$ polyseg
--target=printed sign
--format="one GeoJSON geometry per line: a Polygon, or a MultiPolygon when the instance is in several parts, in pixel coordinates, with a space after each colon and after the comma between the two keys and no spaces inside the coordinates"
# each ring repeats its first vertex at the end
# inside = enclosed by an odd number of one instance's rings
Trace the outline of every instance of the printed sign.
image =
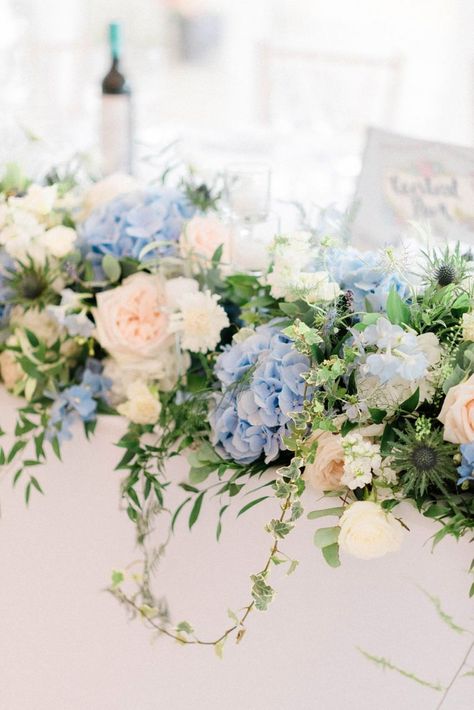
{"type": "Polygon", "coordinates": [[[369,128],[363,163],[355,198],[358,208],[353,227],[353,242],[359,246],[367,248],[379,247],[386,243],[397,243],[406,235],[410,220],[431,227],[432,235],[443,241],[457,240],[474,245],[474,149],[414,139],[371,128],[369,128]]]}

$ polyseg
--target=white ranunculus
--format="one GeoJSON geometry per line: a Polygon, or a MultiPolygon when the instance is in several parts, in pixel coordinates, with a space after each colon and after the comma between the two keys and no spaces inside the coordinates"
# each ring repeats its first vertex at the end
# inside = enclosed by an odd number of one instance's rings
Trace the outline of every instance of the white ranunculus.
{"type": "Polygon", "coordinates": [[[143,382],[138,380],[130,384],[127,388],[127,401],[117,406],[117,411],[132,422],[138,424],[156,424],[161,411],[161,404],[158,398],[153,395],[147,385],[143,382]]]}
{"type": "Polygon", "coordinates": [[[46,231],[39,237],[39,241],[45,248],[49,255],[58,258],[64,257],[72,251],[77,237],[76,231],[72,228],[61,225],[58,225],[46,231]]]}
{"type": "Polygon", "coordinates": [[[403,538],[403,529],[401,524],[391,513],[384,511],[380,505],[371,501],[356,501],[350,505],[341,517],[339,523],[340,527],[339,544],[341,550],[361,559],[370,559],[380,557],[388,553],[399,549],[403,538]]]}
{"type": "Polygon", "coordinates": [[[136,179],[129,175],[122,173],[114,173],[95,183],[85,192],[83,203],[83,211],[81,215],[81,219],[86,219],[93,210],[109,202],[117,196],[131,192],[139,188],[140,184],[136,179]]]}

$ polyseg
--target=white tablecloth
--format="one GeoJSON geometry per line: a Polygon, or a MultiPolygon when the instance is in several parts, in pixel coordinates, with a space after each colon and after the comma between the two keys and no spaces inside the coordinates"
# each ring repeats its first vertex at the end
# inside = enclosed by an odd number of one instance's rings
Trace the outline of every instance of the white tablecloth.
{"type": "MultiPolygon", "coordinates": [[[[121,568],[135,558],[133,527],[119,507],[119,474],[113,470],[120,452],[112,446],[122,427],[120,420],[101,421],[96,436],[89,444],[79,435],[65,447],[62,465],[52,457],[44,467],[35,471],[47,494],[33,496],[27,511],[20,488],[12,492],[10,480],[2,480],[0,535],[0,654],[1,662],[0,707],[4,710],[315,710],[401,710],[435,709],[441,694],[374,665],[359,654],[358,646],[428,680],[448,683],[470,644],[470,636],[456,633],[441,621],[419,586],[440,598],[444,608],[461,624],[473,624],[466,571],[473,553],[466,541],[444,540],[432,555],[427,541],[436,527],[409,511],[406,518],[412,529],[401,552],[369,563],[347,558],[337,571],[327,567],[311,541],[316,521],[301,520],[285,545],[287,553],[301,560],[298,570],[290,577],[274,572],[278,596],[268,613],[251,613],[245,638],[239,646],[228,642],[221,661],[209,649],[179,646],[164,638],[151,644],[151,633],[138,621],[128,622],[124,611],[112,597],[101,591],[108,583],[112,568],[121,568]]],[[[160,591],[168,596],[175,622],[187,618],[202,635],[211,637],[229,624],[226,609],[243,607],[249,599],[249,575],[259,569],[269,546],[262,524],[272,516],[276,505],[268,501],[235,521],[236,508],[225,523],[221,543],[215,543],[216,505],[208,505],[191,534],[182,519],[157,579],[160,591]]],[[[443,710],[467,710],[472,707],[474,682],[471,676],[458,679],[443,710]]],[[[11,430],[14,414],[12,400],[0,390],[0,425],[11,430]]],[[[174,479],[183,481],[186,471],[183,460],[169,468],[174,479]]],[[[311,500],[306,500],[308,511],[317,507],[311,500]]]]}

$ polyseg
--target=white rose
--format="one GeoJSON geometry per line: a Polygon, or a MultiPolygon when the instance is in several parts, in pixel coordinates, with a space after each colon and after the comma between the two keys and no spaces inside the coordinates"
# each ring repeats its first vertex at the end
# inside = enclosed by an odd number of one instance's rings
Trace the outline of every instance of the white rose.
{"type": "Polygon", "coordinates": [[[61,258],[70,253],[73,249],[74,243],[77,237],[76,231],[72,228],[61,225],[59,225],[45,231],[40,237],[39,241],[50,255],[57,258],[61,258]]]}
{"type": "Polygon", "coordinates": [[[339,522],[340,527],[339,544],[341,550],[361,559],[370,559],[380,557],[389,552],[399,550],[403,536],[403,529],[401,524],[391,513],[387,512],[377,503],[369,501],[355,501],[342,515],[339,522]]]}
{"type": "Polygon", "coordinates": [[[114,173],[99,181],[92,185],[86,192],[84,196],[83,211],[81,215],[81,219],[86,219],[93,210],[109,202],[116,197],[136,190],[140,187],[140,183],[135,179],[129,175],[122,173],[114,173]]]}
{"type": "Polygon", "coordinates": [[[140,381],[135,381],[127,387],[127,401],[121,404],[117,407],[117,411],[134,423],[141,424],[156,424],[161,411],[161,404],[158,398],[153,395],[147,385],[140,381]]]}

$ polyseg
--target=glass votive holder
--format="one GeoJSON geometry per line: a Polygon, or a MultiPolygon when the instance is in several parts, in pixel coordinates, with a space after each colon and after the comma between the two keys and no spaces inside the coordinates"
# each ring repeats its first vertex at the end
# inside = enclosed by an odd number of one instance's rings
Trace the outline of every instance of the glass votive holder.
{"type": "Polygon", "coordinates": [[[263,163],[234,163],[226,166],[224,176],[224,195],[228,210],[231,216],[240,221],[255,222],[264,221],[269,213],[270,205],[271,171],[270,167],[263,163]]]}

